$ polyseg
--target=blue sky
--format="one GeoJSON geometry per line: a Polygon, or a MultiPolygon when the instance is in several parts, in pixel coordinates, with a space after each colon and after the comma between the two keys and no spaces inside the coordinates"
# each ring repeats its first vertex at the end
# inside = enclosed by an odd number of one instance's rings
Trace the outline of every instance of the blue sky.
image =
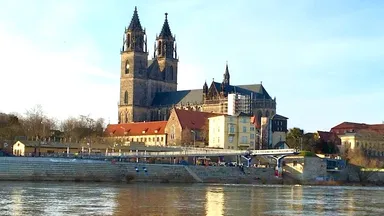
{"type": "Polygon", "coordinates": [[[330,0],[261,1],[251,0],[247,1],[197,0],[192,1],[176,0],[161,1],[155,0],[112,0],[108,1],[70,0],[63,1],[49,0],[0,0],[0,66],[1,82],[0,89],[2,101],[0,111],[22,113],[36,104],[41,104],[47,113],[60,119],[81,114],[90,114],[95,117],[103,117],[113,123],[117,122],[117,106],[119,87],[120,50],[124,27],[129,24],[135,6],[137,6],[141,23],[146,28],[151,57],[156,33],[160,32],[164,19],[164,13],[167,12],[172,33],[176,35],[180,57],[179,68],[179,89],[200,89],[205,81],[221,80],[225,67],[225,61],[229,63],[232,84],[250,84],[262,82],[271,96],[277,96],[277,112],[289,118],[289,127],[301,127],[307,131],[326,130],[344,121],[380,123],[384,120],[384,48],[384,30],[381,26],[384,20],[384,1],[330,0]]]}

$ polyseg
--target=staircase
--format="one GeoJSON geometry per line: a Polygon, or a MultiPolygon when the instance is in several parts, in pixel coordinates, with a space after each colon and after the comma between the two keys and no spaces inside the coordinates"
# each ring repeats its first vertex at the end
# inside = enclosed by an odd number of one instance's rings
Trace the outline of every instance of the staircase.
{"type": "Polygon", "coordinates": [[[199,177],[198,177],[196,173],[191,170],[188,166],[184,166],[184,167],[187,171],[197,182],[202,183],[203,183],[203,180],[199,177]]]}

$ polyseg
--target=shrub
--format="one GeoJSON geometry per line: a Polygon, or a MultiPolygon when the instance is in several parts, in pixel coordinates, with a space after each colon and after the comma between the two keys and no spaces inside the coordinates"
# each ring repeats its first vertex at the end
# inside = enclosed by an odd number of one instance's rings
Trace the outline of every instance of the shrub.
{"type": "Polygon", "coordinates": [[[301,151],[299,155],[300,156],[314,157],[317,155],[315,153],[308,151],[301,151]]]}

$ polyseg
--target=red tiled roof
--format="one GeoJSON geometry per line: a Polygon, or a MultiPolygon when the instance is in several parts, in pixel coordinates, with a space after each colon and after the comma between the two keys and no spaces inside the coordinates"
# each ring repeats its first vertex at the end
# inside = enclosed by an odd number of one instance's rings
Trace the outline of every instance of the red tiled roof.
{"type": "Polygon", "coordinates": [[[208,122],[208,118],[216,116],[225,115],[225,114],[212,113],[195,111],[179,109],[174,109],[178,118],[182,128],[197,129],[203,129],[203,128],[208,122]]]}
{"type": "Polygon", "coordinates": [[[356,132],[360,130],[371,130],[380,133],[384,133],[384,124],[372,124],[358,123],[348,122],[344,122],[340,124],[332,128],[331,127],[331,132],[333,132],[340,133],[341,131],[343,134],[345,129],[348,132],[356,132]]]}
{"type": "Polygon", "coordinates": [[[164,128],[165,129],[167,122],[168,121],[154,121],[152,122],[140,122],[121,124],[112,124],[108,125],[104,133],[105,135],[110,136],[124,136],[124,135],[128,136],[149,135],[161,134],[165,134],[164,128]]]}

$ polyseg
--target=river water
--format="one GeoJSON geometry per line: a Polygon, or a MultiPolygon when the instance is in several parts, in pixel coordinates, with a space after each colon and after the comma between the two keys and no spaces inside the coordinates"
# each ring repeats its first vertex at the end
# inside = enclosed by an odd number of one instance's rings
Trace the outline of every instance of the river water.
{"type": "Polygon", "coordinates": [[[211,216],[230,215],[242,216],[253,215],[378,215],[384,215],[384,187],[346,187],[304,186],[263,186],[241,185],[214,185],[192,184],[131,184],[97,183],[11,182],[0,182],[0,215],[76,215],[120,215],[124,216],[145,215],[207,215],[211,216]]]}

